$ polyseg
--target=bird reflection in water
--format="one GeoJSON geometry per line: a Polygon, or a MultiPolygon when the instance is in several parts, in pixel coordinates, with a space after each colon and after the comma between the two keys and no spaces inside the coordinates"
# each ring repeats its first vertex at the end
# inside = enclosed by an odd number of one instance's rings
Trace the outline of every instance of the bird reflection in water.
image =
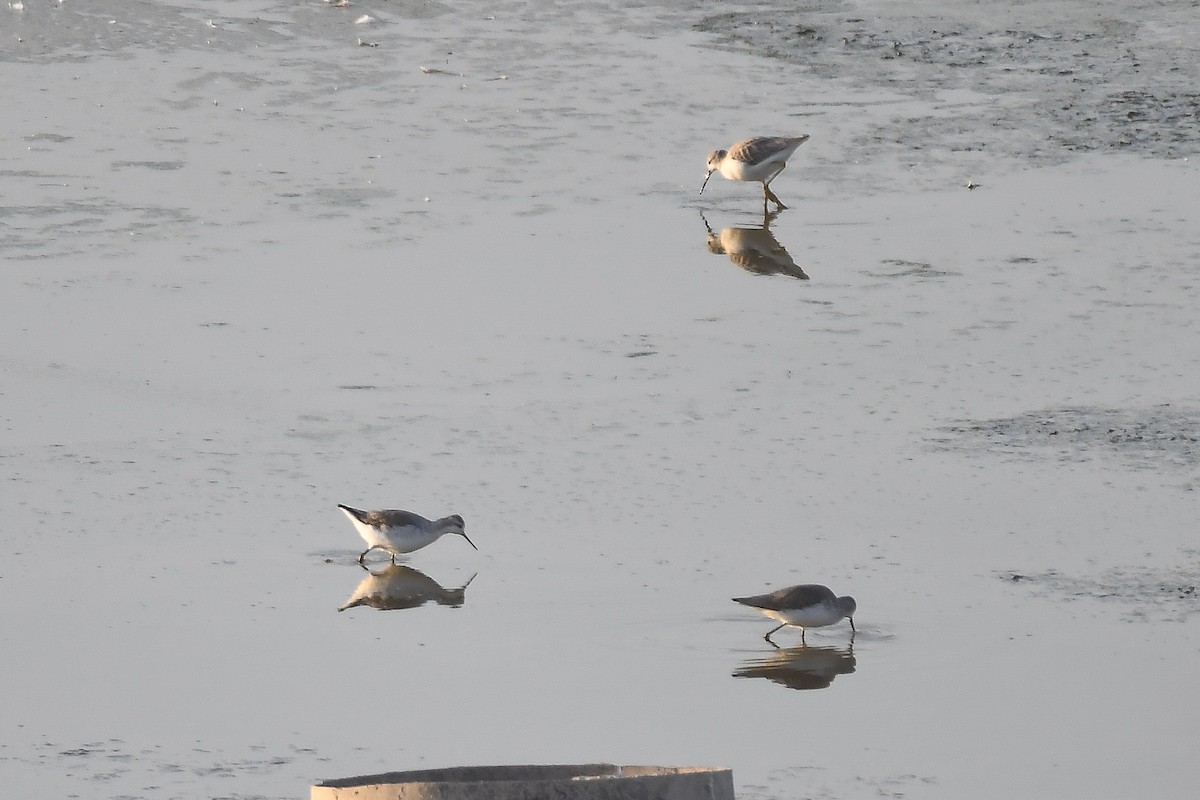
{"type": "Polygon", "coordinates": [[[471,577],[462,587],[448,589],[418,570],[404,565],[390,564],[377,571],[370,571],[343,605],[339,608],[339,612],[358,606],[367,606],[380,610],[398,610],[415,608],[430,602],[457,608],[465,603],[465,591],[475,576],[471,577]]]}
{"type": "Polygon", "coordinates": [[[752,659],[746,662],[733,673],[734,678],[764,678],[792,689],[807,690],[828,688],[838,675],[853,673],[857,667],[852,645],[843,648],[835,647],[799,645],[795,647],[778,649],[763,659],[752,659]]]}
{"type": "Polygon", "coordinates": [[[769,225],[778,215],[778,211],[764,215],[761,227],[731,227],[722,229],[719,233],[713,231],[702,211],[701,216],[708,233],[707,244],[709,251],[715,254],[726,254],[734,264],[752,273],[763,275],[785,275],[806,281],[809,277],[795,261],[769,229],[769,225]]]}

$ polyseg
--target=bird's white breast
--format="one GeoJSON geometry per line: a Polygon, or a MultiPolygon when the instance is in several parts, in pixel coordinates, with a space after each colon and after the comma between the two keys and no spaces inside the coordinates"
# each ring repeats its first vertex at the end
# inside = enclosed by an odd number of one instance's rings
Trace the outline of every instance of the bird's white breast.
{"type": "Polygon", "coordinates": [[[834,624],[844,618],[843,614],[835,608],[822,604],[798,610],[787,610],[771,612],[769,615],[781,622],[800,627],[822,627],[834,624]]]}

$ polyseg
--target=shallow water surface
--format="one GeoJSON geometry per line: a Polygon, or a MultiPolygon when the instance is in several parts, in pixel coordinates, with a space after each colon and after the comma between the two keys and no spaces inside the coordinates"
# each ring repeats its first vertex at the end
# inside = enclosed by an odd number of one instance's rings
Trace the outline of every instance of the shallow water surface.
{"type": "Polygon", "coordinates": [[[7,513],[0,536],[1,772],[15,795],[50,797],[299,797],[321,778],[464,764],[609,762],[729,766],[740,798],[1182,796],[1200,781],[1195,723],[1200,571],[1195,535],[1200,377],[1198,171],[1183,132],[1195,111],[1194,22],[1172,4],[885,4],[692,5],[391,3],[41,4],[0,11],[2,320],[0,467],[7,513]],[[479,552],[452,536],[402,560],[355,563],[362,544],[335,504],[462,515],[479,552]],[[758,187],[714,179],[700,197],[704,154],[748,134],[811,133],[773,188],[791,208],[764,218],[758,187]],[[729,599],[808,581],[857,597],[856,625],[762,638],[774,623],[729,599]]]}

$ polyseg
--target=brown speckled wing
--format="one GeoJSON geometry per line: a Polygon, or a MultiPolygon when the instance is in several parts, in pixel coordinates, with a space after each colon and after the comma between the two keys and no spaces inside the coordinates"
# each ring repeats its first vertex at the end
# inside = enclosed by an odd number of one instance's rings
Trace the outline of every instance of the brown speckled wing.
{"type": "Polygon", "coordinates": [[[797,139],[789,137],[758,137],[738,142],[731,147],[728,154],[729,158],[748,164],[758,164],[768,159],[773,155],[786,148],[797,139]]]}

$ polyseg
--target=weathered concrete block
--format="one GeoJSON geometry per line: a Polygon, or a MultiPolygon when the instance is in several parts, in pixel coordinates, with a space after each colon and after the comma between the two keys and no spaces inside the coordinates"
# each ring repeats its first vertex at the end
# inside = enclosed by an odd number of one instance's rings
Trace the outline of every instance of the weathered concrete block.
{"type": "Polygon", "coordinates": [[[324,781],[312,787],[310,800],[734,800],[732,773],[729,769],[694,767],[627,766],[607,764],[545,765],[474,766],[400,772],[324,781]]]}

